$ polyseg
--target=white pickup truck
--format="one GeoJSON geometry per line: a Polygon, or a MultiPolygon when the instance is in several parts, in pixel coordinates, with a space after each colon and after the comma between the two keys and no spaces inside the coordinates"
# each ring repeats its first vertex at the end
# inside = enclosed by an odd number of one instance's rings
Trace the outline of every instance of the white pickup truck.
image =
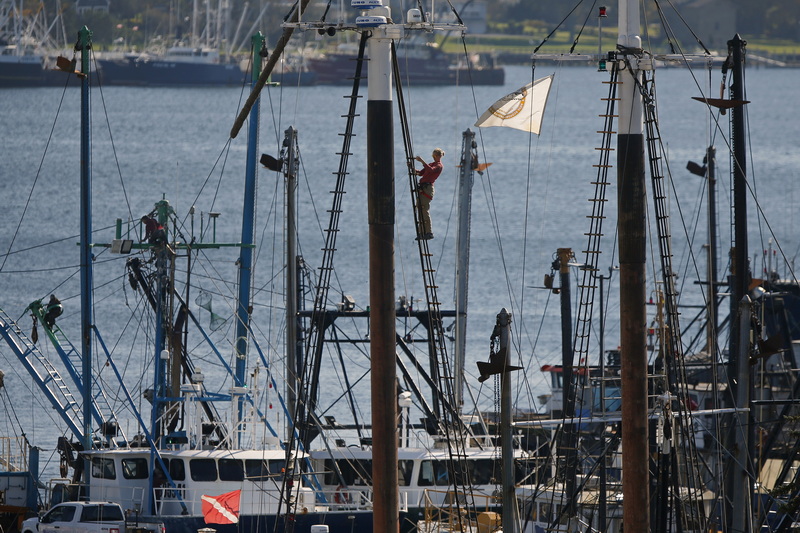
{"type": "Polygon", "coordinates": [[[163,524],[146,523],[127,520],[122,508],[119,504],[108,502],[90,502],[69,502],[58,504],[39,517],[30,518],[23,522],[21,533],[165,533],[163,524]]]}

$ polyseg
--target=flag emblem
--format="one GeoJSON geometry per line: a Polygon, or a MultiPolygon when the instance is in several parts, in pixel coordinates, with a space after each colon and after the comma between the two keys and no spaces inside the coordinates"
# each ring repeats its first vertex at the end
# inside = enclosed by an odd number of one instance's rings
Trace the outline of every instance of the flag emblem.
{"type": "Polygon", "coordinates": [[[241,491],[237,490],[217,496],[213,496],[201,495],[202,511],[204,518],[206,524],[233,524],[238,523],[239,519],[240,497],[241,491]]]}
{"type": "Polygon", "coordinates": [[[546,102],[553,79],[553,75],[539,79],[501,98],[493,104],[481,116],[475,124],[476,127],[490,127],[494,126],[515,128],[537,134],[540,132],[546,102]]]}

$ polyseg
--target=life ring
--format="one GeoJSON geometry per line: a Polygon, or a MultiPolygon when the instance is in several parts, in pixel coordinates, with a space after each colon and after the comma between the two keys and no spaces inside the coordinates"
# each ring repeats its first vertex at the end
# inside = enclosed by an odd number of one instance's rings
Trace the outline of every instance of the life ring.
{"type": "Polygon", "coordinates": [[[352,502],[352,497],[346,485],[340,484],[337,488],[334,495],[334,501],[338,504],[348,504],[352,502]]]}

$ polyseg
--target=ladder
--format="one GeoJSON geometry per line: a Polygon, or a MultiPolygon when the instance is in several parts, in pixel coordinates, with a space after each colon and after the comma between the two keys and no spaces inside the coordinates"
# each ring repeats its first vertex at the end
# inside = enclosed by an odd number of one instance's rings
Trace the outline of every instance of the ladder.
{"type": "MultiPolygon", "coordinates": [[[[700,467],[696,459],[695,431],[688,412],[688,407],[683,400],[689,397],[685,390],[686,378],[678,306],[678,297],[672,260],[671,235],[667,188],[664,172],[664,152],[658,124],[653,71],[644,71],[640,90],[643,98],[645,135],[650,173],[663,287],[664,321],[662,335],[665,351],[662,355],[666,373],[666,386],[659,387],[668,393],[667,402],[672,403],[674,393],[678,394],[677,410],[678,416],[673,418],[673,422],[683,428],[678,433],[685,436],[666,454],[659,454],[658,477],[662,480],[677,476],[700,481],[700,467]],[[684,472],[673,472],[678,467],[684,472]]],[[[688,516],[682,512],[670,519],[681,521],[682,527],[687,527],[688,523],[703,518],[696,515],[697,510],[692,508],[688,516]]],[[[701,491],[699,483],[693,483],[690,490],[695,493],[691,497],[698,497],[701,491]]],[[[676,512],[667,510],[668,514],[676,512]]]]}
{"type": "Polygon", "coordinates": [[[602,136],[601,146],[595,149],[599,152],[599,162],[593,166],[596,170],[596,178],[592,183],[595,188],[594,197],[589,199],[591,206],[591,213],[586,217],[589,221],[589,229],[584,235],[588,237],[587,247],[583,252],[585,265],[582,269],[582,279],[579,285],[579,306],[576,314],[575,333],[573,351],[576,361],[588,361],[589,339],[591,334],[593,309],[597,284],[598,262],[601,251],[600,247],[603,234],[603,223],[606,218],[604,211],[607,201],[607,189],[610,184],[608,171],[614,166],[610,163],[613,150],[612,144],[616,131],[613,130],[615,120],[618,116],[616,112],[616,104],[620,99],[615,95],[619,84],[616,62],[612,62],[610,80],[602,82],[609,85],[608,97],[604,98],[607,110],[599,117],[603,118],[603,129],[597,132],[602,136]]]}
{"type": "Polygon", "coordinates": [[[348,165],[349,157],[352,153],[350,148],[352,139],[355,119],[359,116],[356,112],[359,94],[366,45],[369,33],[363,32],[360,41],[352,92],[347,97],[350,101],[347,114],[341,117],[346,119],[345,132],[339,134],[343,137],[338,170],[334,174],[336,178],[336,185],[332,193],[332,206],[328,211],[330,215],[322,257],[311,319],[308,332],[305,352],[307,357],[313,357],[313,362],[304,366],[311,375],[302,380],[303,391],[298,395],[297,419],[306,430],[310,424],[312,414],[315,410],[318,396],[319,376],[327,317],[325,306],[327,301],[333,269],[333,262],[338,234],[342,200],[345,193],[345,181],[348,174],[348,165]]]}
{"type": "MultiPolygon", "coordinates": [[[[669,360],[673,361],[675,367],[683,362],[683,350],[680,335],[679,316],[675,283],[676,277],[672,264],[671,234],[669,220],[668,198],[663,169],[662,143],[658,126],[658,120],[655,103],[655,84],[651,73],[649,78],[646,70],[641,93],[644,99],[644,120],[647,150],[650,170],[661,265],[666,317],[666,337],[669,360]]],[[[675,387],[677,375],[670,377],[670,385],[675,387]]]]}
{"type": "Polygon", "coordinates": [[[82,418],[82,406],[70,390],[68,385],[56,368],[8,315],[0,308],[0,334],[46,396],[55,410],[62,418],[74,435],[82,442],[84,441],[82,418]]]}
{"type": "MultiPolygon", "coordinates": [[[[82,363],[82,355],[80,351],[68,338],[58,324],[54,324],[52,328],[42,326],[69,374],[82,398],[85,393],[85,388],[80,370],[82,363]]],[[[106,394],[104,389],[94,376],[89,389],[92,415],[98,427],[103,428],[105,423],[117,420],[117,417],[106,394]]],[[[40,323],[44,325],[44,309],[39,300],[31,304],[28,309],[37,317],[40,323]]],[[[117,429],[121,431],[122,427],[117,429]]]]}
{"type": "MultiPolygon", "coordinates": [[[[432,388],[438,416],[439,430],[444,435],[448,448],[448,467],[449,483],[453,488],[451,503],[451,513],[459,525],[456,529],[464,531],[469,521],[470,513],[475,513],[476,509],[467,460],[466,448],[469,432],[459,415],[458,408],[450,403],[449,399],[455,398],[454,376],[448,357],[435,272],[427,239],[418,239],[418,247],[429,318],[428,323],[428,342],[430,358],[436,363],[432,363],[432,380],[437,386],[432,388]]],[[[414,155],[401,81],[401,76],[394,41],[392,47],[392,59],[394,75],[396,82],[397,102],[405,151],[415,228],[419,228],[418,194],[416,174],[414,170],[414,155]]]]}

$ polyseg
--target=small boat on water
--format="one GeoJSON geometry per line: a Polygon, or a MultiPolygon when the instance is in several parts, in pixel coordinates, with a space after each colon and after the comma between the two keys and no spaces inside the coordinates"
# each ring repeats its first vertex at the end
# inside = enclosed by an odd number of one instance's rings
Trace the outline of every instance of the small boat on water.
{"type": "Polygon", "coordinates": [[[42,85],[44,81],[45,70],[44,66],[45,60],[44,56],[30,51],[26,51],[16,45],[11,44],[0,46],[0,87],[35,86],[42,85]]]}
{"type": "Polygon", "coordinates": [[[149,53],[133,54],[126,54],[121,58],[98,59],[102,83],[109,85],[151,86],[232,86],[241,85],[245,82],[246,74],[240,67],[238,61],[228,61],[220,55],[219,50],[206,47],[174,46],[169,48],[162,54],[149,53]]]}

